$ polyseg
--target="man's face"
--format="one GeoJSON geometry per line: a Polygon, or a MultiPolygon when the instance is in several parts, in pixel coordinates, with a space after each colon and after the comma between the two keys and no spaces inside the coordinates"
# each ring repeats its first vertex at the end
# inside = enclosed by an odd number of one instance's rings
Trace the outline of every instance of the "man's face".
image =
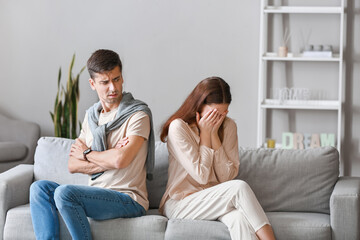
{"type": "Polygon", "coordinates": [[[122,98],[122,88],[123,80],[121,72],[118,66],[108,72],[100,73],[95,73],[94,78],[90,78],[89,81],[91,88],[96,91],[101,102],[104,110],[106,112],[118,107],[122,98]]]}

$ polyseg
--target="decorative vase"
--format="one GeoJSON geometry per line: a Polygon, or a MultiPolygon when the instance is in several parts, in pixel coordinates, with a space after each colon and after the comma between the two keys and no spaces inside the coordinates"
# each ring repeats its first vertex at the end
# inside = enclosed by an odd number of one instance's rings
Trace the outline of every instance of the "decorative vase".
{"type": "Polygon", "coordinates": [[[288,53],[288,47],[284,46],[280,46],[278,50],[278,56],[281,57],[287,57],[288,53]]]}

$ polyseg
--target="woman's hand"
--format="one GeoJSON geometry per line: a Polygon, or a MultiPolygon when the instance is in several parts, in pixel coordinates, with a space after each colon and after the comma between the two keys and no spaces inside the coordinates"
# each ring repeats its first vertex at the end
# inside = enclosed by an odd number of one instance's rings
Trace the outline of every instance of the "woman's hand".
{"type": "Polygon", "coordinates": [[[214,125],[213,129],[211,133],[211,148],[215,150],[219,149],[220,148],[222,144],[219,137],[218,131],[226,116],[228,112],[228,111],[223,112],[225,113],[220,114],[215,124],[214,125]]]}
{"type": "Polygon", "coordinates": [[[201,118],[200,115],[197,111],[196,116],[196,118],[197,124],[200,130],[200,132],[205,132],[209,134],[212,132],[216,122],[218,121],[219,115],[218,111],[215,109],[213,109],[206,112],[201,118]]]}
{"type": "Polygon", "coordinates": [[[225,113],[219,114],[217,115],[217,119],[214,124],[212,131],[212,134],[218,134],[218,131],[226,116],[228,112],[228,110],[224,112],[225,113]]]}
{"type": "Polygon", "coordinates": [[[196,118],[197,124],[200,130],[200,145],[204,145],[210,148],[212,147],[211,136],[211,134],[215,125],[218,121],[219,117],[220,117],[218,112],[217,109],[212,109],[207,112],[200,118],[200,115],[197,111],[196,116],[196,118]]]}
{"type": "Polygon", "coordinates": [[[71,147],[70,153],[69,155],[76,158],[80,160],[86,161],[86,159],[84,157],[83,152],[88,148],[78,137],[76,140],[75,138],[75,142],[71,147]]]}

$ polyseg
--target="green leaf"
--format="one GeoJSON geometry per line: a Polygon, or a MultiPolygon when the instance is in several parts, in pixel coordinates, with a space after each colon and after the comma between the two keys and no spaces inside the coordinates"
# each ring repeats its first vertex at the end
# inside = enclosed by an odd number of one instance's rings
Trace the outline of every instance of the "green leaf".
{"type": "Polygon", "coordinates": [[[58,79],[58,90],[60,85],[61,79],[61,67],[59,68],[58,79]]]}
{"type": "Polygon", "coordinates": [[[63,122],[63,131],[64,137],[69,138],[70,138],[70,113],[68,97],[65,97],[64,107],[63,122]]]}
{"type": "Polygon", "coordinates": [[[56,107],[56,111],[54,112],[55,118],[54,126],[55,132],[55,136],[58,137],[62,137],[61,133],[62,123],[62,102],[61,99],[58,103],[58,105],[56,107]]]}
{"type": "Polygon", "coordinates": [[[76,130],[77,128],[77,104],[76,97],[74,94],[71,103],[71,138],[74,139],[76,138],[77,134],[76,130]]]}
{"type": "Polygon", "coordinates": [[[51,116],[52,121],[54,122],[54,114],[51,112],[49,112],[51,116]]]}
{"type": "Polygon", "coordinates": [[[72,86],[72,70],[74,65],[75,59],[75,54],[74,52],[71,63],[70,64],[68,76],[67,89],[69,92],[70,90],[70,89],[72,86]]]}

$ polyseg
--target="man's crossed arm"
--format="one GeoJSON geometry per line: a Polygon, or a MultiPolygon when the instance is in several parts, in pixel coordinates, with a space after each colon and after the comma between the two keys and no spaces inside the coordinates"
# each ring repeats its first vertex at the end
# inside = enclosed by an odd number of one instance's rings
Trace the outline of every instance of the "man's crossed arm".
{"type": "Polygon", "coordinates": [[[93,151],[86,155],[87,160],[84,157],[83,153],[88,147],[80,139],[76,139],[74,144],[72,145],[70,153],[70,157],[68,163],[68,168],[71,173],[77,173],[92,174],[112,169],[116,169],[125,168],[131,163],[137,154],[145,140],[143,137],[134,135],[119,140],[115,148],[109,149],[101,152],[93,151]]]}

